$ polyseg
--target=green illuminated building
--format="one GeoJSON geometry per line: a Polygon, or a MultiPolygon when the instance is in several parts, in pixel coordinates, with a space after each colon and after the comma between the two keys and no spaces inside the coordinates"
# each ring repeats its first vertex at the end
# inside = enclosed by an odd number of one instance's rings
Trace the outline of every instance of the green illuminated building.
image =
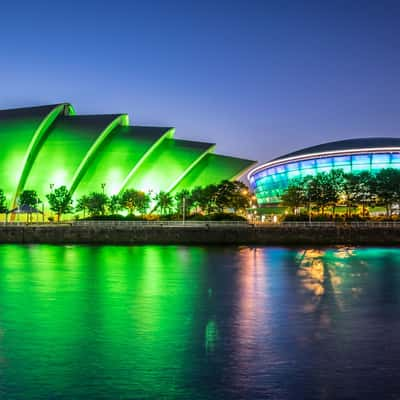
{"type": "Polygon", "coordinates": [[[104,190],[108,195],[117,194],[126,188],[132,188],[156,193],[162,190],[172,192],[220,182],[224,179],[236,179],[252,165],[253,161],[214,154],[215,144],[174,139],[175,128],[131,126],[127,114],[96,115],[76,115],[74,109],[69,103],[62,104],[0,111],[0,147],[2,151],[0,159],[0,185],[7,197],[14,202],[18,195],[24,190],[36,190],[40,198],[44,198],[52,187],[67,186],[75,198],[85,193],[104,190]]]}

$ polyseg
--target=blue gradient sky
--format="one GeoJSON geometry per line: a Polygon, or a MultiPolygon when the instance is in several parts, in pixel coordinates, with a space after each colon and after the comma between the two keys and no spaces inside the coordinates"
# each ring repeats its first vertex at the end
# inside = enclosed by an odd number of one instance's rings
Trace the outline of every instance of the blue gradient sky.
{"type": "Polygon", "coordinates": [[[399,136],[400,116],[400,1],[267,1],[121,1],[83,1],[27,1],[3,2],[0,17],[0,44],[1,108],[68,101],[72,102],[79,113],[128,112],[134,124],[155,124],[177,127],[177,137],[216,142],[218,152],[263,161],[304,146],[337,139],[367,136],[399,136]]]}

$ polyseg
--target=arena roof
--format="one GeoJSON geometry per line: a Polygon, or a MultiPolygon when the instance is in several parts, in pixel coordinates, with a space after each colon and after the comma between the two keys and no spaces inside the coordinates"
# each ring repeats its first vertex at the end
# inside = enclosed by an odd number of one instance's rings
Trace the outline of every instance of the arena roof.
{"type": "Polygon", "coordinates": [[[311,154],[325,152],[329,152],[342,151],[356,149],[368,149],[385,148],[400,147],[400,138],[378,137],[372,137],[370,138],[360,138],[337,141],[325,143],[309,147],[293,152],[284,155],[271,160],[272,161],[311,154]]]}

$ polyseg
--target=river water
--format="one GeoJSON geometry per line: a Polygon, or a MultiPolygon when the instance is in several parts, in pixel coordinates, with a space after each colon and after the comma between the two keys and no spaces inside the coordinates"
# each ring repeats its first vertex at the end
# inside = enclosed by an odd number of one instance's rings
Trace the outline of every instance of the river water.
{"type": "Polygon", "coordinates": [[[1,245],[0,253],[0,399],[331,399],[400,398],[400,249],[382,248],[321,248],[136,246],[31,246],[1,245]]]}

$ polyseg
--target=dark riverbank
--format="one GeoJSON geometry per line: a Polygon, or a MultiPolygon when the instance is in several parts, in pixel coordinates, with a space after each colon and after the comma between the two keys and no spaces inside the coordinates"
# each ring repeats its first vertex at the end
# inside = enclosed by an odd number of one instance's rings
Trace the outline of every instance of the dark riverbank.
{"type": "Polygon", "coordinates": [[[302,244],[325,245],[400,245],[400,225],[385,226],[372,224],[356,226],[337,225],[327,226],[287,226],[283,225],[265,226],[241,225],[211,226],[207,225],[197,226],[142,226],[126,224],[114,226],[98,224],[92,226],[88,225],[8,225],[0,227],[0,243],[17,243],[80,244],[192,244],[277,245],[293,245],[302,244]]]}

